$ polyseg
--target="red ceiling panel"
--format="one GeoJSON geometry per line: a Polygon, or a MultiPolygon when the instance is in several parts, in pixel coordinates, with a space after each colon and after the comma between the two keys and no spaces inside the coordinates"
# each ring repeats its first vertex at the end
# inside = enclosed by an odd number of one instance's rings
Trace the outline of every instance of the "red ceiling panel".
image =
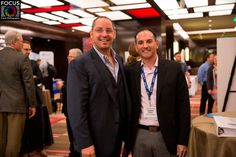
{"type": "Polygon", "coordinates": [[[83,24],[79,23],[71,23],[67,24],[59,24],[55,26],[66,28],[69,28],[79,26],[85,26],[83,24]]]}
{"type": "Polygon", "coordinates": [[[22,9],[23,12],[28,13],[36,13],[45,12],[60,11],[64,11],[72,9],[71,8],[71,6],[67,5],[69,6],[56,6],[52,7],[40,8],[34,8],[22,9]]]}
{"type": "Polygon", "coordinates": [[[159,12],[158,12],[153,8],[146,8],[142,9],[138,9],[128,10],[128,13],[137,18],[148,18],[155,17],[159,17],[161,16],[159,12]]]}

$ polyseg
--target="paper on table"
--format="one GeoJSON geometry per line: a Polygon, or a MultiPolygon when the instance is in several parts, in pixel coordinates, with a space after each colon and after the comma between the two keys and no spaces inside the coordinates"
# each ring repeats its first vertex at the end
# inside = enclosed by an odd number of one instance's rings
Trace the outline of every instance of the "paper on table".
{"type": "Polygon", "coordinates": [[[214,119],[216,123],[216,133],[218,137],[236,137],[236,118],[228,117],[218,116],[214,116],[214,119]]]}

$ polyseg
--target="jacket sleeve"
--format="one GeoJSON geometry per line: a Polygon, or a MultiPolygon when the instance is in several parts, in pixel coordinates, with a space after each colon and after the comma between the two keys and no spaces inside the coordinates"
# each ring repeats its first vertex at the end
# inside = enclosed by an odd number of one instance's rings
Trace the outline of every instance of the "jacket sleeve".
{"type": "Polygon", "coordinates": [[[33,76],[33,74],[30,61],[27,56],[22,59],[22,61],[20,65],[21,69],[21,73],[24,85],[26,96],[26,98],[29,104],[29,106],[36,106],[37,102],[36,104],[35,88],[35,86],[33,76]]]}
{"type": "Polygon", "coordinates": [[[207,72],[207,80],[206,85],[207,83],[207,90],[212,90],[213,88],[213,83],[214,85],[213,78],[213,66],[210,66],[207,72]]]}
{"type": "Polygon", "coordinates": [[[88,118],[89,102],[89,88],[88,75],[85,68],[83,63],[81,61],[83,60],[72,60],[69,65],[67,80],[67,108],[68,114],[74,137],[76,150],[79,151],[84,148],[91,146],[93,143],[89,126],[88,118]]]}
{"type": "Polygon", "coordinates": [[[191,120],[190,111],[190,105],[188,89],[186,81],[184,74],[179,67],[178,69],[177,76],[177,89],[176,94],[177,94],[176,98],[177,104],[177,109],[178,125],[179,130],[178,131],[178,144],[185,145],[187,146],[188,144],[189,135],[190,131],[190,118],[191,120]]]}

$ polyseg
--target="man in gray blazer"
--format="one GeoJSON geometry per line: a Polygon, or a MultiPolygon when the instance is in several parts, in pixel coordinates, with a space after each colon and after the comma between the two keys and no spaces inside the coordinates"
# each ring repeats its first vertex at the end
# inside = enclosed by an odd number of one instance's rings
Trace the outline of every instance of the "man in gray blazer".
{"type": "Polygon", "coordinates": [[[23,39],[21,34],[17,32],[13,31],[8,31],[5,35],[5,39],[6,47],[0,50],[0,109],[0,157],[18,157],[21,145],[21,140],[23,133],[24,129],[24,125],[26,116],[30,118],[34,116],[36,111],[35,104],[36,106],[35,89],[32,71],[29,59],[18,51],[21,51],[23,43],[23,39]]]}

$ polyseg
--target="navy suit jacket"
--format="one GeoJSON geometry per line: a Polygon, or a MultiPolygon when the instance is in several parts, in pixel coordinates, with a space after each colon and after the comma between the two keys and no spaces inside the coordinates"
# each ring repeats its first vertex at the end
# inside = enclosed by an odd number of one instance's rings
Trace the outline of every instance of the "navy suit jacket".
{"type": "MultiPolygon", "coordinates": [[[[106,66],[93,48],[91,51],[77,57],[69,64],[68,74],[67,81],[67,104],[68,114],[74,137],[75,143],[75,149],[79,151],[84,148],[94,145],[95,147],[96,156],[101,157],[105,157],[109,156],[114,149],[118,133],[118,130],[120,126],[120,118],[121,114],[125,114],[127,118],[130,111],[128,101],[128,97],[126,97],[126,103],[122,104],[121,108],[125,108],[125,113],[122,113],[124,110],[120,110],[119,101],[118,103],[117,98],[106,66]]],[[[116,56],[116,58],[119,64],[119,70],[122,80],[124,84],[124,91],[119,92],[125,92],[125,95],[128,95],[128,90],[125,77],[124,72],[122,61],[120,57],[116,56]]],[[[127,119],[127,124],[123,125],[126,131],[122,133],[123,141],[127,139],[128,128],[129,119],[127,119]]]]}
{"type": "MultiPolygon", "coordinates": [[[[170,153],[176,154],[177,144],[187,145],[189,136],[190,126],[190,104],[189,100],[188,89],[185,78],[184,74],[182,71],[180,64],[172,61],[168,61],[159,59],[158,62],[158,67],[157,90],[157,98],[156,105],[158,118],[162,134],[167,147],[170,153]]],[[[131,139],[130,141],[131,149],[133,149],[135,142],[137,134],[139,119],[141,112],[141,63],[140,61],[125,67],[128,86],[130,93],[132,105],[131,110],[131,139]]]]}

